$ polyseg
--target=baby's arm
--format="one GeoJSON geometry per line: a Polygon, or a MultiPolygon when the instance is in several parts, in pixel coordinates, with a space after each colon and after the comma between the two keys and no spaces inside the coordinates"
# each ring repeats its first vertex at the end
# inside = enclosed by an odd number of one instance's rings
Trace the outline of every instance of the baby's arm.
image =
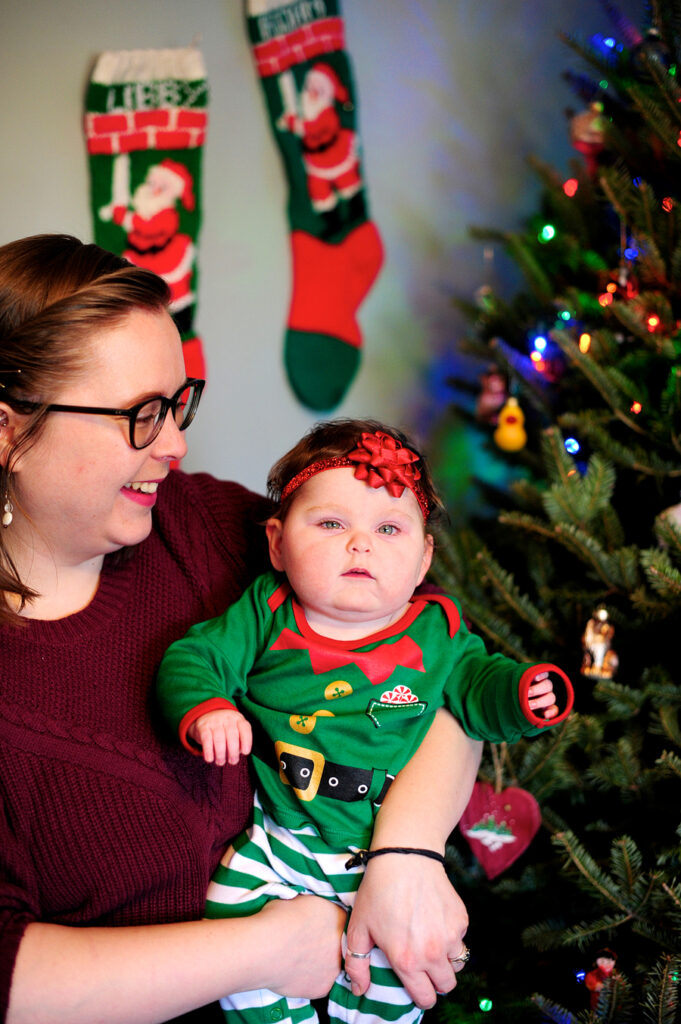
{"type": "Polygon", "coordinates": [[[246,718],[238,710],[220,708],[201,715],[192,722],[187,729],[187,736],[201,747],[204,759],[208,763],[214,763],[220,767],[228,763],[232,765],[237,763],[241,755],[249,755],[252,745],[252,729],[246,718]]]}

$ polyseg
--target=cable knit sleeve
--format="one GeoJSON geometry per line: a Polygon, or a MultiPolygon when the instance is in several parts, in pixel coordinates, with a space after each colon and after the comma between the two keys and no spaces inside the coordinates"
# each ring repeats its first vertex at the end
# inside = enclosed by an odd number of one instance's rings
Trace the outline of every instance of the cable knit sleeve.
{"type": "Polygon", "coordinates": [[[10,821],[6,812],[4,794],[0,811],[0,1020],[5,1021],[8,1005],[11,980],[17,951],[27,925],[38,918],[37,888],[31,855],[10,821]]]}

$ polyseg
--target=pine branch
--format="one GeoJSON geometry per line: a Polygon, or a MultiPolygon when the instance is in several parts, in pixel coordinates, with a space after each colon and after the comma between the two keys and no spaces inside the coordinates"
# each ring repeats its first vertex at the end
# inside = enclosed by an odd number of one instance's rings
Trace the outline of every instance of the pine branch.
{"type": "Polygon", "coordinates": [[[516,585],[513,576],[504,570],[486,548],[477,554],[482,582],[491,588],[500,599],[507,610],[530,625],[545,639],[552,639],[552,633],[551,625],[539,609],[526,594],[522,594],[516,585]]]}
{"type": "Polygon", "coordinates": [[[629,920],[631,916],[629,909],[620,898],[619,887],[598,865],[576,837],[569,829],[555,834],[552,838],[552,843],[558,848],[562,848],[567,858],[567,863],[572,865],[582,877],[582,883],[599,893],[605,902],[613,905],[629,920]]]}
{"type": "Polygon", "coordinates": [[[681,572],[672,565],[666,551],[659,549],[645,549],[640,552],[640,561],[648,581],[654,590],[667,600],[676,602],[681,599],[681,572]]]}
{"type": "Polygon", "coordinates": [[[619,419],[636,434],[641,434],[645,433],[629,412],[629,405],[626,395],[623,395],[618,377],[611,369],[600,366],[588,355],[582,353],[566,331],[558,330],[551,333],[553,338],[570,361],[584,376],[600,394],[615,416],[619,419]]]}
{"type": "Polygon", "coordinates": [[[558,421],[561,428],[571,429],[579,425],[583,436],[609,460],[620,466],[647,476],[675,478],[681,475],[678,457],[673,461],[662,458],[655,449],[646,449],[634,444],[625,445],[615,440],[609,432],[598,424],[596,417],[591,417],[587,414],[570,413],[559,416],[558,421]]]}
{"type": "Polygon", "coordinates": [[[676,1024],[679,1004],[679,978],[681,974],[681,959],[677,956],[665,956],[653,967],[646,989],[644,1007],[644,1019],[650,1024],[676,1024]]]}
{"type": "Polygon", "coordinates": [[[681,780],[681,757],[674,753],[669,751],[664,751],[655,763],[662,768],[674,774],[681,780]]]}
{"type": "Polygon", "coordinates": [[[599,680],[594,689],[594,695],[600,700],[605,701],[610,716],[624,720],[630,720],[635,716],[639,714],[646,700],[646,694],[639,689],[634,689],[623,684],[619,684],[612,680],[599,680]]]}
{"type": "Polygon", "coordinates": [[[538,993],[534,993],[531,998],[532,1002],[536,1004],[543,1014],[556,1024],[576,1024],[577,1019],[565,1008],[547,999],[538,993]]]}
{"type": "Polygon", "coordinates": [[[584,477],[574,472],[574,465],[564,482],[553,484],[543,497],[543,506],[552,523],[570,523],[586,525],[592,522],[610,503],[615,485],[615,470],[613,465],[596,454],[589,459],[584,477]]]}

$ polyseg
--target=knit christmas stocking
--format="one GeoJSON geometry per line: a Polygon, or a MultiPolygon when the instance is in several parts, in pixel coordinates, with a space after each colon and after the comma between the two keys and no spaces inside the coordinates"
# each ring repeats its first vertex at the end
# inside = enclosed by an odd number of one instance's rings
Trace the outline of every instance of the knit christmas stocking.
{"type": "Polygon", "coordinates": [[[179,49],[104,52],[98,58],[87,90],[85,128],[89,158],[95,243],[163,277],[173,293],[170,309],[182,338],[188,376],[206,377],[201,339],[194,332],[197,278],[196,247],[201,217],[201,162],[207,122],[207,85],[202,55],[195,47],[179,49]]]}
{"type": "Polygon", "coordinates": [[[293,281],[285,343],[285,364],[291,386],[301,402],[313,410],[329,410],[340,402],[357,372],[360,359],[361,336],[356,317],[357,310],[378,274],[383,258],[382,244],[375,226],[369,219],[359,156],[354,90],[348,56],[344,50],[344,26],[337,0],[245,0],[248,31],[275,138],[283,158],[289,189],[288,213],[291,235],[293,281]]]}

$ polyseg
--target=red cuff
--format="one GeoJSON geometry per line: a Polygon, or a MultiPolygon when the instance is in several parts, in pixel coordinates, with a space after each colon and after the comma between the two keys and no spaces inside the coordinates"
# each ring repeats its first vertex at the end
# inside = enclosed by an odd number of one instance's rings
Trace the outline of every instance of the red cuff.
{"type": "Polygon", "coordinates": [[[533,726],[541,727],[551,727],[565,720],[572,709],[574,701],[574,692],[572,684],[567,675],[554,664],[547,663],[532,666],[523,673],[519,682],[519,697],[522,713],[533,726]],[[559,714],[548,720],[536,714],[529,706],[528,690],[535,681],[538,674],[545,671],[553,674],[554,694],[555,702],[559,709],[559,714]]]}
{"type": "Polygon", "coordinates": [[[211,698],[202,702],[186,712],[179,724],[178,730],[180,741],[186,749],[195,754],[200,755],[202,750],[195,742],[188,737],[187,733],[189,728],[198,718],[207,713],[214,710],[239,710],[231,702],[224,698],[211,698]]]}

